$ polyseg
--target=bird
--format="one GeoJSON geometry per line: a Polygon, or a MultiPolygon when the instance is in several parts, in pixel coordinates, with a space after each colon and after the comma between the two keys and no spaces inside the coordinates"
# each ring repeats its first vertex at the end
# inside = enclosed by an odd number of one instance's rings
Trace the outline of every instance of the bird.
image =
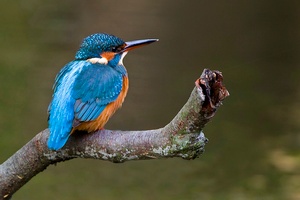
{"type": "Polygon", "coordinates": [[[158,41],[158,39],[145,39],[126,42],[119,38],[111,34],[103,33],[95,33],[84,38],[78,50],[75,55],[75,59],[64,66],[56,76],[53,88],[53,92],[52,99],[48,108],[48,126],[50,133],[47,141],[47,145],[50,150],[59,150],[65,145],[71,135],[77,131],[83,131],[88,133],[103,129],[104,126],[117,109],[120,108],[127,94],[129,83],[127,71],[123,63],[123,59],[130,50],[158,41]]]}

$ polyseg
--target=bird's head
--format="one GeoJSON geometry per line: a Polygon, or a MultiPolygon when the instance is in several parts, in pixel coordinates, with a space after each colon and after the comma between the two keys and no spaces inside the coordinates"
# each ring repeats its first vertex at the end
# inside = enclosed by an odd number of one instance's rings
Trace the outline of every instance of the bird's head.
{"type": "Polygon", "coordinates": [[[87,60],[93,63],[97,63],[104,64],[110,63],[113,65],[122,64],[122,60],[129,50],[130,50],[158,41],[158,39],[148,39],[125,42],[121,39],[113,35],[102,33],[96,33],[85,38],[76,54],[75,59],[78,60],[87,60]]]}

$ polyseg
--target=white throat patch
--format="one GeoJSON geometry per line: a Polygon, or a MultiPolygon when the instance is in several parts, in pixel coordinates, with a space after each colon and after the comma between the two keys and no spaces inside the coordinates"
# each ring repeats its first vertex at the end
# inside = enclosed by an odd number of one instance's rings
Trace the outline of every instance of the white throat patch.
{"type": "Polygon", "coordinates": [[[118,65],[123,65],[123,59],[127,54],[129,52],[126,51],[124,52],[123,52],[119,61],[118,65]]]}

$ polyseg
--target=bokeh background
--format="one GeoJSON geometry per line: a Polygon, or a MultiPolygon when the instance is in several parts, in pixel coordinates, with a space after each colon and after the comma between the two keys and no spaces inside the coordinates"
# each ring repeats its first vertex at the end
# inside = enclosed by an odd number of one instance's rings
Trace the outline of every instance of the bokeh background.
{"type": "Polygon", "coordinates": [[[129,53],[124,62],[130,77],[130,89],[122,109],[117,112],[106,127],[110,129],[135,130],[159,128],[163,126],[171,120],[187,100],[196,80],[204,68],[216,69],[223,72],[225,84],[231,94],[212,121],[205,127],[204,132],[210,141],[206,146],[206,152],[198,159],[191,161],[179,159],[167,159],[130,162],[119,164],[96,160],[75,159],[49,167],[35,177],[15,194],[14,199],[62,199],[66,200],[101,199],[234,199],[300,199],[300,91],[299,87],[300,63],[300,2],[296,0],[284,1],[276,0],[270,1],[248,0],[210,1],[197,0],[183,1],[165,0],[161,1],[133,0],[119,1],[39,0],[1,0],[0,5],[0,163],[4,161],[39,132],[47,128],[47,108],[51,98],[54,79],[59,70],[68,62],[72,60],[83,38],[90,34],[98,32],[112,33],[126,40],[149,38],[160,38],[159,42],[129,53]]]}

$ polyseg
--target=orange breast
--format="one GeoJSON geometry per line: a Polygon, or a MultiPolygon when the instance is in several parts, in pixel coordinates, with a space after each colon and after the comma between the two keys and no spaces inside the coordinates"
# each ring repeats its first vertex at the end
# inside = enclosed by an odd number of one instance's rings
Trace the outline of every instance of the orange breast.
{"type": "Polygon", "coordinates": [[[71,132],[71,134],[76,130],[82,130],[90,132],[98,130],[104,127],[104,126],[112,115],[113,115],[118,108],[120,108],[127,94],[127,93],[129,86],[129,82],[128,77],[124,76],[123,79],[123,84],[122,89],[119,96],[118,97],[114,102],[109,103],[96,120],[91,121],[87,122],[83,122],[78,126],[74,128],[71,132]]]}

